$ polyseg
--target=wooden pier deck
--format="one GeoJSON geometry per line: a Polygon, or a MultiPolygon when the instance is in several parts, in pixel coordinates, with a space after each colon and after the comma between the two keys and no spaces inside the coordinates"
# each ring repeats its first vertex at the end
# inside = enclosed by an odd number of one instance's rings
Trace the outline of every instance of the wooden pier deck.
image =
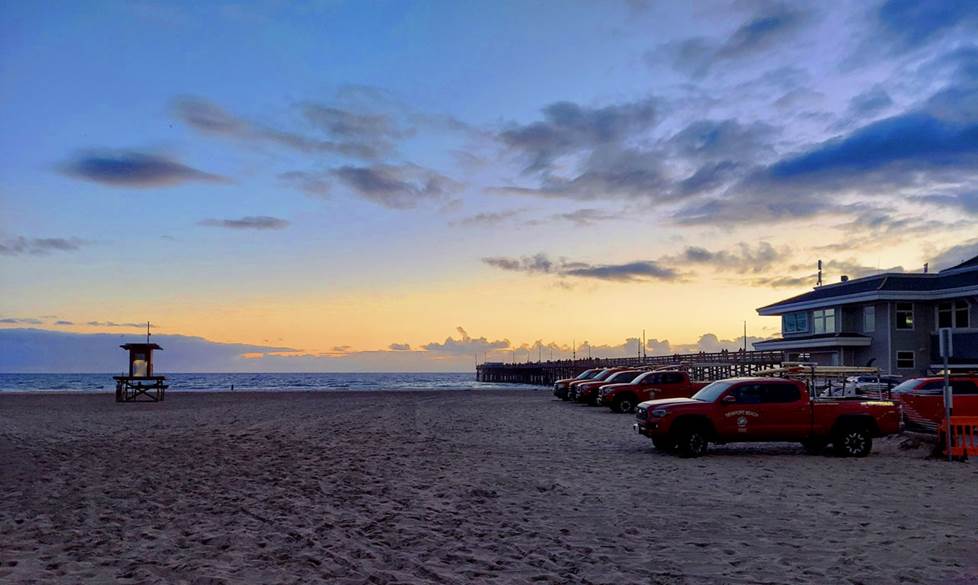
{"type": "Polygon", "coordinates": [[[602,358],[514,363],[488,362],[476,366],[477,381],[497,383],[511,383],[545,385],[553,384],[558,379],[571,378],[590,368],[623,366],[640,367],[652,367],[678,365],[687,368],[691,378],[709,381],[731,377],[751,375],[761,370],[779,366],[784,358],[781,351],[724,351],[713,353],[696,353],[624,358],[602,358]]]}

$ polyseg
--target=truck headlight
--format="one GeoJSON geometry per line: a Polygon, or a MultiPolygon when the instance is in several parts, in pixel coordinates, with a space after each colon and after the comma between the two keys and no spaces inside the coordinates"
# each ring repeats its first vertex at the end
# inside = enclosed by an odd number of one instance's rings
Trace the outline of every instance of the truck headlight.
{"type": "Polygon", "coordinates": [[[652,411],[651,412],[651,416],[659,418],[667,416],[668,412],[668,410],[662,409],[656,409],[652,411]]]}

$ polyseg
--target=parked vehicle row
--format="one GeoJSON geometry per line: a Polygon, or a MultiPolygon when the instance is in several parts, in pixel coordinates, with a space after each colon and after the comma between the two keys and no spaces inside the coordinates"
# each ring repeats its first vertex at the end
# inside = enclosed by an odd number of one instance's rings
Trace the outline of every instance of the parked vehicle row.
{"type": "Polygon", "coordinates": [[[587,404],[609,406],[614,412],[631,413],[640,402],[655,398],[689,397],[708,383],[692,381],[686,371],[672,367],[652,369],[618,367],[616,368],[598,368],[585,371],[576,378],[555,381],[553,392],[558,398],[587,404]]]}
{"type": "MultiPolygon", "coordinates": [[[[934,432],[944,419],[943,377],[928,377],[902,381],[892,376],[870,375],[844,376],[844,368],[809,366],[780,368],[754,377],[732,378],[709,383],[691,380],[687,371],[678,367],[651,369],[619,367],[590,369],[573,379],[556,381],[553,394],[564,400],[609,407],[613,412],[636,412],[635,431],[651,439],[656,448],[690,457],[705,454],[709,444],[767,441],[798,441],[811,451],[820,451],[831,445],[839,455],[863,457],[871,452],[873,439],[900,432],[905,428],[934,432]]],[[[955,416],[978,416],[978,374],[950,376],[955,416]]]]}

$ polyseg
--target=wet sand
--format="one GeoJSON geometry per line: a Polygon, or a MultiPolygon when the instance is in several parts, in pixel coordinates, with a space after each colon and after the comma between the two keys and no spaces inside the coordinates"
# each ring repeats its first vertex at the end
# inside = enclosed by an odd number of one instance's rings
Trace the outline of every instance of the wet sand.
{"type": "Polygon", "coordinates": [[[547,391],[171,394],[161,404],[116,404],[110,395],[2,395],[0,403],[0,583],[165,583],[169,584],[276,583],[607,583],[678,584],[749,583],[978,584],[978,462],[950,464],[926,458],[926,448],[902,450],[899,438],[879,443],[872,457],[857,460],[805,455],[797,445],[719,446],[703,459],[685,460],[655,452],[649,441],[632,433],[630,416],[553,400],[547,391]]]}

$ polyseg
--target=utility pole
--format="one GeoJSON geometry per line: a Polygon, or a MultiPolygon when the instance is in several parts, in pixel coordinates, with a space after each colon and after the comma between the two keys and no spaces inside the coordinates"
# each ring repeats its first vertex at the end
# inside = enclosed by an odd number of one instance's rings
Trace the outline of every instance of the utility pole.
{"type": "Polygon", "coordinates": [[[642,336],[642,355],[643,359],[647,358],[647,348],[646,333],[645,329],[643,329],[642,336]]]}
{"type": "Polygon", "coordinates": [[[572,339],[572,359],[576,361],[576,339],[572,339]]]}
{"type": "Polygon", "coordinates": [[[743,323],[744,330],[743,337],[743,349],[746,354],[747,350],[747,332],[746,319],[743,323]]]}

